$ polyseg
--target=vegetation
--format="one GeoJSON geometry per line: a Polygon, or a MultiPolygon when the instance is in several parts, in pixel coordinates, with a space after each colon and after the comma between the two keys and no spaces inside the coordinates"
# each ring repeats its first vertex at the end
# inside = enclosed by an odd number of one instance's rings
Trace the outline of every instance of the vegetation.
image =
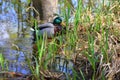
{"type": "MultiPolygon", "coordinates": [[[[60,12],[61,10],[60,16],[63,16],[66,24],[67,29],[66,34],[61,35],[54,38],[50,40],[43,38],[38,39],[38,36],[37,38],[37,42],[33,46],[34,51],[33,52],[34,66],[31,66],[31,60],[27,59],[28,64],[32,73],[32,79],[35,80],[45,80],[49,79],[56,80],[60,79],[61,80],[67,79],[68,80],[90,80],[88,79],[95,80],[119,80],[120,78],[120,26],[120,1],[118,0],[109,0],[105,2],[107,0],[98,1],[100,0],[92,0],[94,1],[88,0],[87,4],[83,1],[85,0],[78,0],[78,4],[77,7],[73,7],[73,5],[68,1],[70,0],[62,0],[59,2],[60,8],[60,12]],[[61,71],[55,68],[58,66],[58,62],[60,67],[61,63],[63,66],[68,65],[67,68],[69,68],[69,67],[68,63],[73,64],[70,68],[72,71],[72,74],[69,73],[71,72],[67,72],[61,71]],[[71,16],[74,17],[71,21],[71,16]],[[62,59],[63,63],[59,60],[62,59]]],[[[37,20],[36,20],[32,18],[30,22],[35,22],[35,28],[37,28],[37,20]]],[[[0,54],[0,59],[2,59],[0,62],[3,68],[3,63],[4,59],[3,59],[0,54]]],[[[37,32],[36,35],[38,35],[37,32]]]]}
{"type": "MultiPolygon", "coordinates": [[[[66,35],[64,35],[54,38],[50,43],[46,40],[41,40],[43,41],[41,46],[40,47],[38,42],[38,54],[39,54],[38,58],[38,63],[39,65],[35,68],[42,71],[44,67],[46,71],[50,69],[47,67],[50,63],[50,61],[54,60],[54,59],[56,55],[63,56],[68,60],[72,60],[74,65],[73,68],[73,78],[69,78],[69,79],[78,80],[86,80],[90,79],[95,80],[103,80],[110,79],[117,80],[120,78],[119,73],[119,47],[119,39],[120,41],[119,34],[119,25],[120,27],[119,20],[119,14],[120,14],[118,10],[120,9],[119,2],[117,1],[108,1],[107,4],[104,0],[100,2],[100,3],[96,1],[96,3],[94,2],[89,1],[88,4],[84,5],[86,4],[81,0],[78,1],[78,7],[73,10],[72,11],[73,6],[66,0],[60,2],[61,6],[61,14],[64,18],[66,23],[67,31],[66,35]],[[73,22],[69,23],[69,17],[74,16],[73,22]],[[59,44],[55,43],[56,39],[59,39],[59,44]],[[58,49],[60,49],[59,51],[58,53],[58,49]],[[39,68],[39,69],[36,68],[40,67],[39,68]]],[[[45,74],[44,72],[43,77],[45,74]]]]}
{"type": "Polygon", "coordinates": [[[3,71],[4,67],[4,63],[5,61],[3,56],[1,52],[0,57],[0,65],[3,71]]]}

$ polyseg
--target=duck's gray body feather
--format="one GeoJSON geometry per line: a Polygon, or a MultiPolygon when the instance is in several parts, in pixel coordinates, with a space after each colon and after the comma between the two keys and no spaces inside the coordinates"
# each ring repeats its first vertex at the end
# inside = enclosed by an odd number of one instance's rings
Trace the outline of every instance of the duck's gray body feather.
{"type": "Polygon", "coordinates": [[[42,35],[47,35],[47,37],[53,37],[55,32],[54,31],[55,26],[51,23],[46,23],[44,24],[38,25],[38,29],[37,33],[38,31],[38,36],[42,36],[40,35],[44,36],[42,35]]]}

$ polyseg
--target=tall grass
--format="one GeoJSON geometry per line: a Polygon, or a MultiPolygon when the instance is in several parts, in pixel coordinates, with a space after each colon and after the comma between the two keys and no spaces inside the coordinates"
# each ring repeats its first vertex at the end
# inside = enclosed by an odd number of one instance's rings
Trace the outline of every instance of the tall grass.
{"type": "MultiPolygon", "coordinates": [[[[36,66],[36,71],[39,76],[40,70],[44,68],[44,69],[48,70],[48,66],[54,59],[56,55],[64,55],[66,59],[70,59],[75,60],[74,55],[78,54],[78,56],[77,57],[82,55],[82,58],[78,60],[84,59],[82,60],[86,62],[82,67],[79,67],[78,67],[77,71],[73,67],[73,80],[82,79],[84,80],[89,79],[95,80],[98,79],[103,79],[103,80],[107,79],[105,73],[107,74],[108,73],[106,69],[103,66],[103,64],[107,64],[112,62],[111,61],[112,57],[109,57],[115,52],[111,49],[110,44],[113,45],[109,40],[111,35],[115,35],[109,32],[111,29],[113,17],[115,19],[112,14],[114,14],[115,11],[113,10],[116,8],[118,11],[117,7],[113,7],[116,6],[118,6],[118,4],[112,3],[111,4],[109,0],[108,2],[110,3],[105,3],[105,0],[102,1],[102,3],[97,3],[95,6],[95,2],[89,2],[89,3],[85,5],[82,0],[78,0],[78,4],[73,14],[71,13],[71,9],[72,7],[68,0],[63,0],[61,8],[61,15],[63,16],[66,23],[67,30],[65,35],[63,35],[56,37],[49,42],[48,41],[47,39],[38,39],[38,36],[37,38],[38,56],[38,61],[36,61],[37,65],[36,66]],[[71,16],[74,16],[74,19],[72,23],[72,27],[71,28],[71,23],[69,23],[69,20],[71,16]],[[81,47],[81,45],[86,46],[88,47],[82,49],[81,48],[82,52],[76,49],[77,48],[81,47]],[[84,70],[80,68],[85,67],[86,67],[88,71],[90,69],[90,72],[86,73],[85,70],[84,70]],[[56,43],[56,40],[59,40],[59,44],[56,43]],[[79,29],[83,28],[85,30],[81,31],[79,29]],[[84,39],[81,39],[81,35],[82,37],[84,39]],[[93,68],[91,70],[90,66],[91,67],[93,68]],[[83,27],[79,26],[82,25],[83,27]],[[113,9],[111,7],[115,8],[113,9]],[[60,51],[57,50],[60,49],[60,51]],[[82,44],[80,43],[83,42],[82,44]],[[61,53],[63,54],[58,54],[61,53]],[[86,77],[89,76],[88,78],[86,77]],[[97,8],[96,6],[97,4],[97,8]]],[[[37,24],[34,25],[37,27],[37,24]]],[[[79,62],[77,63],[81,63],[83,62],[79,62]]],[[[38,35],[38,33],[35,34],[38,35]]],[[[81,65],[83,64],[78,64],[81,65]]]]}

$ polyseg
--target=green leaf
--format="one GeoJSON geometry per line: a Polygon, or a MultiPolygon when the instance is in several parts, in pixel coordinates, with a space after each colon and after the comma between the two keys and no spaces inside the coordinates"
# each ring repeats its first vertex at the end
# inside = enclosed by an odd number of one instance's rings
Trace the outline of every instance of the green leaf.
{"type": "Polygon", "coordinates": [[[27,0],[28,4],[32,3],[31,2],[31,0],[27,0]]]}

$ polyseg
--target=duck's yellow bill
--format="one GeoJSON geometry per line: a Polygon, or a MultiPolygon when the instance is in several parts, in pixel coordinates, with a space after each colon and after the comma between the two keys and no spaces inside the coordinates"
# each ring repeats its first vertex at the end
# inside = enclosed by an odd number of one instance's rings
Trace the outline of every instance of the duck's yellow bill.
{"type": "Polygon", "coordinates": [[[63,21],[61,24],[64,28],[66,25],[63,21]]]}

